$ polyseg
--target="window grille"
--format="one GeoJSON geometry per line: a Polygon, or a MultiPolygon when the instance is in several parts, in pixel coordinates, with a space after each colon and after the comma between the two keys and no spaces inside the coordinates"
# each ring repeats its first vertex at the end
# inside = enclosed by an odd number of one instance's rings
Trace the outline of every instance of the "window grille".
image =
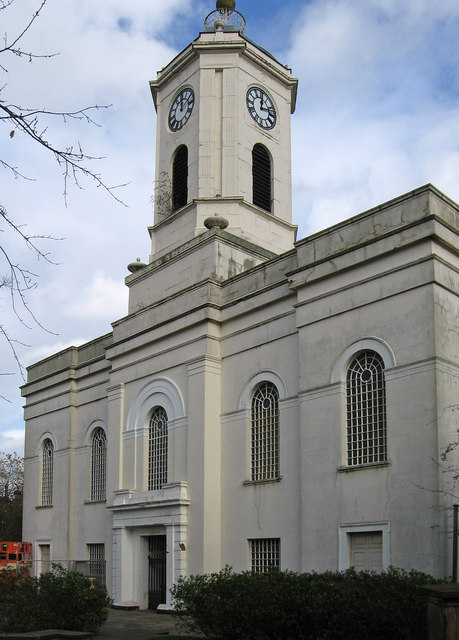
{"type": "Polygon", "coordinates": [[[249,540],[251,556],[251,568],[253,573],[263,573],[275,568],[280,568],[280,538],[268,538],[266,539],[253,539],[249,540]]]}
{"type": "Polygon", "coordinates": [[[54,447],[52,442],[50,439],[46,439],[43,444],[42,455],[42,487],[41,504],[44,506],[52,505],[53,497],[53,467],[54,447]]]}
{"type": "Polygon", "coordinates": [[[92,438],[91,453],[91,486],[90,497],[91,501],[105,500],[106,496],[106,435],[103,429],[99,427],[95,430],[92,438]]]}
{"type": "Polygon", "coordinates": [[[255,481],[275,479],[279,477],[279,396],[276,386],[269,382],[263,382],[256,389],[252,398],[251,419],[251,480],[255,481]]]}
{"type": "Polygon", "coordinates": [[[382,358],[375,351],[368,351],[360,354],[352,361],[347,371],[346,386],[347,432],[347,463],[349,466],[383,462],[387,461],[386,395],[385,387],[384,364],[382,358]]]}
{"type": "Polygon", "coordinates": [[[149,438],[149,461],[148,484],[148,490],[157,490],[162,489],[163,485],[167,482],[167,467],[168,445],[167,416],[166,411],[161,407],[156,407],[153,411],[150,419],[149,438]]]}
{"type": "Polygon", "coordinates": [[[187,204],[188,200],[188,148],[184,145],[182,145],[177,149],[173,163],[172,178],[172,205],[173,211],[176,211],[187,204]]]}
{"type": "Polygon", "coordinates": [[[272,212],[272,188],[271,159],[268,150],[261,144],[257,144],[253,147],[252,156],[253,197],[253,204],[269,212],[272,212]]]}
{"type": "Polygon", "coordinates": [[[89,557],[89,573],[90,577],[94,577],[99,579],[105,584],[105,544],[95,543],[97,544],[89,544],[87,545],[89,557]]]}

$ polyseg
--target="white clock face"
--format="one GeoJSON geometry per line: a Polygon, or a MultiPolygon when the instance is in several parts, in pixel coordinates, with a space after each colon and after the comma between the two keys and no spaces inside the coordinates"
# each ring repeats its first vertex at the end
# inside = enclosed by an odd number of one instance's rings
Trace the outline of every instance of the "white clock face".
{"type": "Polygon", "coordinates": [[[277,120],[277,116],[275,108],[271,100],[264,90],[258,87],[253,87],[248,90],[246,98],[247,107],[250,114],[257,124],[264,129],[268,130],[273,128],[275,125],[277,120]]]}
{"type": "Polygon", "coordinates": [[[195,100],[194,91],[190,88],[185,88],[178,93],[171,107],[168,120],[170,129],[174,132],[178,131],[186,124],[190,117],[194,106],[195,100]]]}

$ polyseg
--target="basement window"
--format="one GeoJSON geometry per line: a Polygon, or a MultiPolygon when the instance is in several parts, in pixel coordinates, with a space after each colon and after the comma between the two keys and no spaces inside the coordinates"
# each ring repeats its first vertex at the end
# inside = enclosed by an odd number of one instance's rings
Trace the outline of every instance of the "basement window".
{"type": "Polygon", "coordinates": [[[280,538],[267,538],[265,539],[250,539],[249,541],[251,558],[251,569],[253,573],[264,573],[274,569],[280,569],[280,538]]]}

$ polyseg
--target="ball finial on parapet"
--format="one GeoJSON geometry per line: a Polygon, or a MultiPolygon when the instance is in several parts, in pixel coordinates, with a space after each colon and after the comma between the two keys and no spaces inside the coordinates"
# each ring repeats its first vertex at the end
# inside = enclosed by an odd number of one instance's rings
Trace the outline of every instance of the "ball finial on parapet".
{"type": "Polygon", "coordinates": [[[235,10],[236,2],[235,0],[217,0],[216,5],[217,10],[222,10],[233,11],[235,10]]]}
{"type": "Polygon", "coordinates": [[[205,31],[235,31],[245,35],[246,24],[244,17],[235,9],[236,5],[236,0],[216,0],[216,10],[212,11],[205,19],[205,31]]]}

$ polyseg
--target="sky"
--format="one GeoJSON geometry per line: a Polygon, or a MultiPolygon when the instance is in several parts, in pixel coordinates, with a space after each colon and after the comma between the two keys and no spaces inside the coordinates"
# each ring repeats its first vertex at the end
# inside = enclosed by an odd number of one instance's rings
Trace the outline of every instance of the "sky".
{"type": "MultiPolygon", "coordinates": [[[[36,241],[47,259],[38,259],[19,236],[0,223],[0,246],[13,262],[31,271],[36,286],[26,293],[27,309],[17,300],[14,310],[7,289],[0,287],[0,324],[14,342],[23,368],[71,345],[78,345],[111,331],[111,323],[127,313],[126,266],[138,257],[147,263],[150,245],[147,227],[153,223],[155,139],[155,110],[147,82],[201,31],[206,15],[215,9],[215,0],[97,0],[47,0],[39,16],[20,43],[23,51],[56,56],[28,59],[0,52],[0,103],[53,111],[74,111],[91,105],[106,106],[93,113],[97,126],[74,120],[51,119],[41,124],[48,140],[62,148],[81,145],[85,153],[95,158],[88,166],[109,186],[126,185],[115,190],[121,204],[90,179],[64,183],[62,169],[50,154],[18,131],[11,137],[12,123],[0,122],[0,203],[26,234],[44,236],[36,241]],[[15,177],[1,162],[15,166],[25,178],[15,177]]],[[[430,182],[459,202],[459,2],[452,0],[237,0],[237,9],[247,21],[246,35],[291,68],[299,81],[297,108],[292,118],[293,216],[299,239],[430,182]]],[[[0,339],[0,451],[23,453],[24,427],[20,386],[24,381],[6,340],[0,339]]],[[[22,31],[42,0],[0,0],[0,34],[10,42],[22,31]]],[[[7,264],[0,252],[0,277],[7,275],[7,264]]]]}

